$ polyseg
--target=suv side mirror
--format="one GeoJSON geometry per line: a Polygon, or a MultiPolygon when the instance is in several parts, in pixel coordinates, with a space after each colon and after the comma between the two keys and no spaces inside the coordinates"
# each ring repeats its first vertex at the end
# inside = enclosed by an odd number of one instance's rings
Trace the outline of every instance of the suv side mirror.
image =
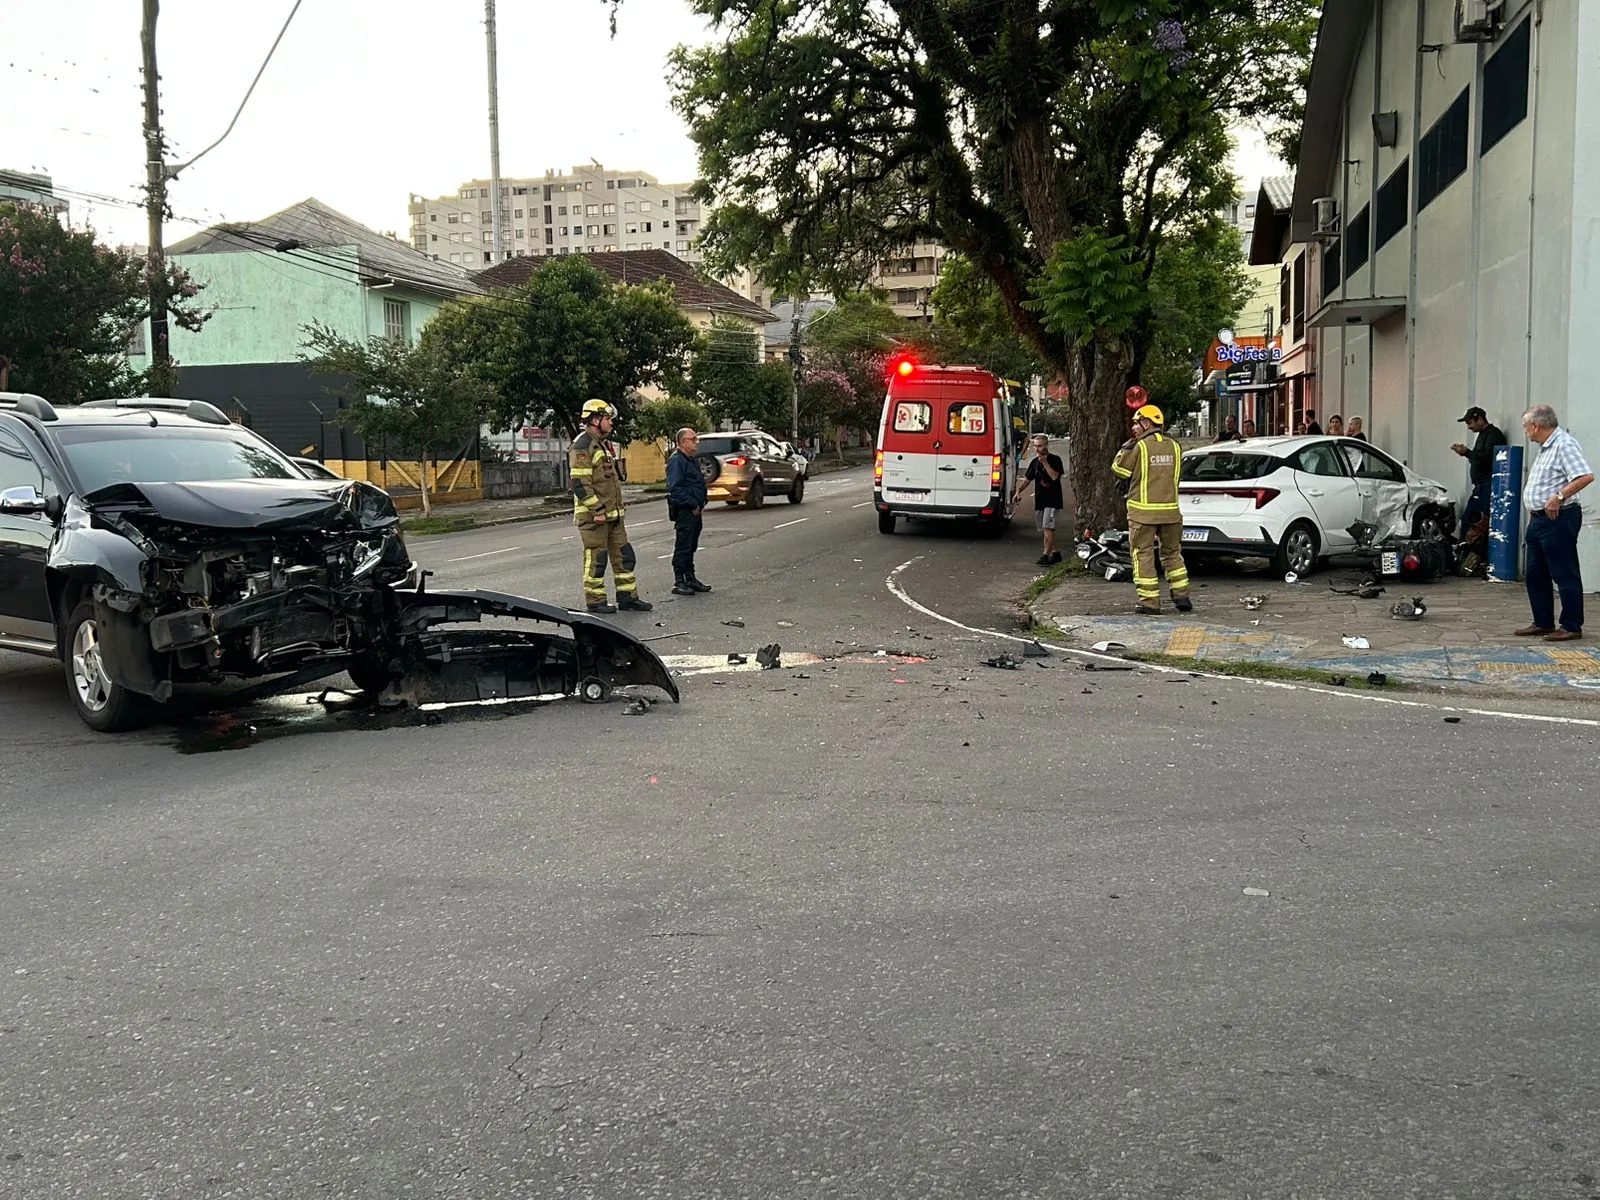
{"type": "Polygon", "coordinates": [[[50,507],[48,502],[32,485],[24,485],[0,491],[0,514],[11,515],[37,515],[46,513],[50,507]]]}

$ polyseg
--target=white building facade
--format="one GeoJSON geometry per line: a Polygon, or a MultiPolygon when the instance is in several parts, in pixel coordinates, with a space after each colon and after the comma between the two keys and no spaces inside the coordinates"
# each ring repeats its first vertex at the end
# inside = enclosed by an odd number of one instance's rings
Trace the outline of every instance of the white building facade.
{"type": "MultiPolygon", "coordinates": [[[[691,194],[691,184],[663,184],[646,172],[615,170],[593,165],[577,166],[564,175],[550,169],[543,177],[501,179],[502,258],[656,249],[667,250],[685,261],[699,262],[697,243],[702,221],[701,205],[691,194]]],[[[462,183],[455,195],[431,199],[413,194],[409,204],[411,245],[424,254],[475,270],[494,265],[490,181],[481,179],[462,183]]]]}
{"type": "MultiPolygon", "coordinates": [[[[1456,421],[1469,406],[1482,406],[1515,444],[1524,443],[1519,415],[1534,403],[1550,403],[1593,460],[1600,461],[1600,398],[1591,364],[1600,326],[1600,158],[1593,151],[1600,122],[1600,3],[1574,0],[1326,0],[1315,56],[1293,198],[1291,239],[1306,246],[1309,323],[1320,329],[1315,374],[1322,422],[1332,413],[1363,417],[1371,440],[1465,496],[1466,467],[1449,445],[1468,438],[1456,421]]],[[[1579,551],[1589,580],[1600,579],[1600,494],[1590,494],[1579,551]]]]}

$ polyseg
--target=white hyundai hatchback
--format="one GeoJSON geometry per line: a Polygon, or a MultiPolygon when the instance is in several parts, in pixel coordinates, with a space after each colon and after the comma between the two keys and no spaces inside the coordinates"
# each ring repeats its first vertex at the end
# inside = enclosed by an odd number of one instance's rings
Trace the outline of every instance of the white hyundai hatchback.
{"type": "Polygon", "coordinates": [[[1255,438],[1185,452],[1179,481],[1185,557],[1269,558],[1277,571],[1307,574],[1325,557],[1357,549],[1350,529],[1357,521],[1376,527],[1375,541],[1390,535],[1425,537],[1452,536],[1456,526],[1456,509],[1445,486],[1422,477],[1380,450],[1354,438],[1302,437],[1255,438]]]}

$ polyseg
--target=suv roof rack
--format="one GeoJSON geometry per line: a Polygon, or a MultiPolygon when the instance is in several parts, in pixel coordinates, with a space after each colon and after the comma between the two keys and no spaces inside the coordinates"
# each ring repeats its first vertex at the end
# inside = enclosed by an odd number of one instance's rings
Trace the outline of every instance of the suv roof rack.
{"type": "Polygon", "coordinates": [[[57,420],[58,416],[53,406],[45,399],[36,395],[27,393],[0,392],[0,408],[11,408],[22,414],[33,417],[38,420],[48,422],[57,420]]]}
{"type": "Polygon", "coordinates": [[[216,406],[203,401],[172,398],[146,398],[122,398],[87,401],[81,404],[79,408],[101,408],[140,409],[181,414],[205,423],[227,425],[233,422],[216,406]]]}

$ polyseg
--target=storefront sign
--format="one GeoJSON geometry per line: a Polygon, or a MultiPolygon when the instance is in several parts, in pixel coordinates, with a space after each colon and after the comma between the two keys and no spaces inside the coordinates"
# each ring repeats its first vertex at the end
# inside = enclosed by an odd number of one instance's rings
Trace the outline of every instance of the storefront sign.
{"type": "Polygon", "coordinates": [[[1278,339],[1273,339],[1269,344],[1263,336],[1234,336],[1228,341],[1214,340],[1208,349],[1206,357],[1206,368],[1207,372],[1260,363],[1279,363],[1283,356],[1282,347],[1278,339]]]}

